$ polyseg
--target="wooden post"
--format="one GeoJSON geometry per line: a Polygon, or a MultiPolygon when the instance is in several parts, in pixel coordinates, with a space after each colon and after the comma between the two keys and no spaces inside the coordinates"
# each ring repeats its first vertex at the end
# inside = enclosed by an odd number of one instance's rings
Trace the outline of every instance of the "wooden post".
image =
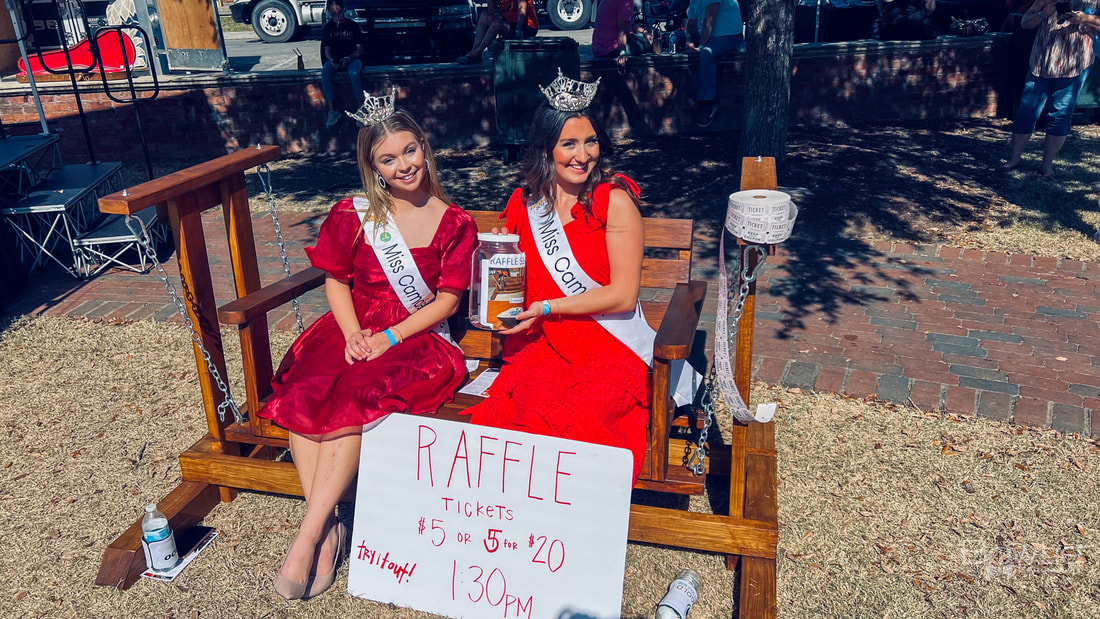
{"type": "MultiPolygon", "coordinates": [[[[261,288],[248,196],[243,172],[226,178],[220,183],[221,197],[237,296],[241,298],[261,288]]],[[[271,393],[270,383],[273,373],[268,330],[268,318],[264,315],[257,317],[239,331],[242,350],[246,396],[248,404],[250,430],[255,437],[264,435],[259,417],[253,414],[259,408],[258,403],[271,393]]]]}
{"type": "MultiPolygon", "coordinates": [[[[735,420],[731,440],[730,516],[777,523],[777,470],[774,439],[774,423],[740,425],[735,420]]],[[[734,570],[740,558],[741,580],[739,609],[741,617],[774,619],[777,614],[777,593],[776,562],[774,558],[727,555],[727,567],[734,570]]],[[[756,285],[755,281],[749,284],[748,293],[738,325],[736,346],[735,381],[747,403],[750,398],[756,285]]],[[[774,157],[759,158],[745,157],[742,164],[741,189],[778,189],[774,157]]],[[[742,264],[746,261],[749,272],[756,267],[757,252],[747,252],[747,245],[739,241],[742,264]]],[[[739,289],[741,282],[737,279],[735,290],[739,289]]],[[[769,246],[769,254],[773,253],[774,247],[769,246]]]]}

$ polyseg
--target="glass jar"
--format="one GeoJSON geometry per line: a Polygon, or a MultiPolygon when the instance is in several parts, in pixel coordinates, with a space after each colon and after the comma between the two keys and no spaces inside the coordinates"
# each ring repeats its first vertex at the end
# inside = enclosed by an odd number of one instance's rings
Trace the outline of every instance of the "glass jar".
{"type": "Polygon", "coordinates": [[[526,268],[524,253],[518,248],[519,236],[514,234],[478,233],[479,245],[472,258],[470,299],[468,321],[476,328],[488,330],[498,330],[510,328],[516,324],[515,316],[525,309],[526,268]]]}

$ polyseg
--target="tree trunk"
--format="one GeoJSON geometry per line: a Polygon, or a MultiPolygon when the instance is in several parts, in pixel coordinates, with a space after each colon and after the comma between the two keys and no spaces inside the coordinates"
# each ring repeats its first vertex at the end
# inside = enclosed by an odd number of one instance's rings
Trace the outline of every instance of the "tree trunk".
{"type": "Polygon", "coordinates": [[[740,144],[742,156],[773,156],[779,163],[785,160],[793,41],[793,27],[795,0],[750,0],[746,23],[746,41],[744,123],[740,144]]]}

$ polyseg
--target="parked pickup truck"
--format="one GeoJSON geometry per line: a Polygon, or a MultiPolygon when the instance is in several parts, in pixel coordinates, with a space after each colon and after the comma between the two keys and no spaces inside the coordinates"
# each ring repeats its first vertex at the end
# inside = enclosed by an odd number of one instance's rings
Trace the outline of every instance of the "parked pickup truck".
{"type": "MultiPolygon", "coordinates": [[[[594,22],[597,0],[532,0],[540,17],[545,15],[556,29],[563,31],[579,30],[587,27],[594,22]]],[[[477,11],[479,12],[486,9],[488,0],[472,0],[477,11]]]]}
{"type": "MultiPolygon", "coordinates": [[[[430,61],[449,62],[470,50],[474,33],[474,9],[469,0],[346,0],[345,13],[366,32],[369,49],[364,62],[371,64],[390,64],[408,61],[430,61]]],[[[324,0],[237,0],[230,7],[234,21],[251,25],[261,40],[269,42],[283,42],[304,36],[313,26],[322,27],[327,20],[324,0]]]]}

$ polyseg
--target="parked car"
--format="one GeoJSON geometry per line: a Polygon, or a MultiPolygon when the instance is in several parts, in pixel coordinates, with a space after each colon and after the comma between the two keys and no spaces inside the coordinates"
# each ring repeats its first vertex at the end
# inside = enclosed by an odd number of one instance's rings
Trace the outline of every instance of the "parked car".
{"type": "MultiPolygon", "coordinates": [[[[369,50],[364,62],[368,64],[390,64],[398,62],[433,61],[448,62],[467,52],[472,45],[474,33],[473,7],[469,0],[346,0],[345,13],[366,32],[369,50]]],[[[269,42],[283,42],[302,37],[314,26],[321,27],[327,20],[324,0],[238,0],[230,6],[234,21],[251,25],[261,40],[269,42]]]]}

